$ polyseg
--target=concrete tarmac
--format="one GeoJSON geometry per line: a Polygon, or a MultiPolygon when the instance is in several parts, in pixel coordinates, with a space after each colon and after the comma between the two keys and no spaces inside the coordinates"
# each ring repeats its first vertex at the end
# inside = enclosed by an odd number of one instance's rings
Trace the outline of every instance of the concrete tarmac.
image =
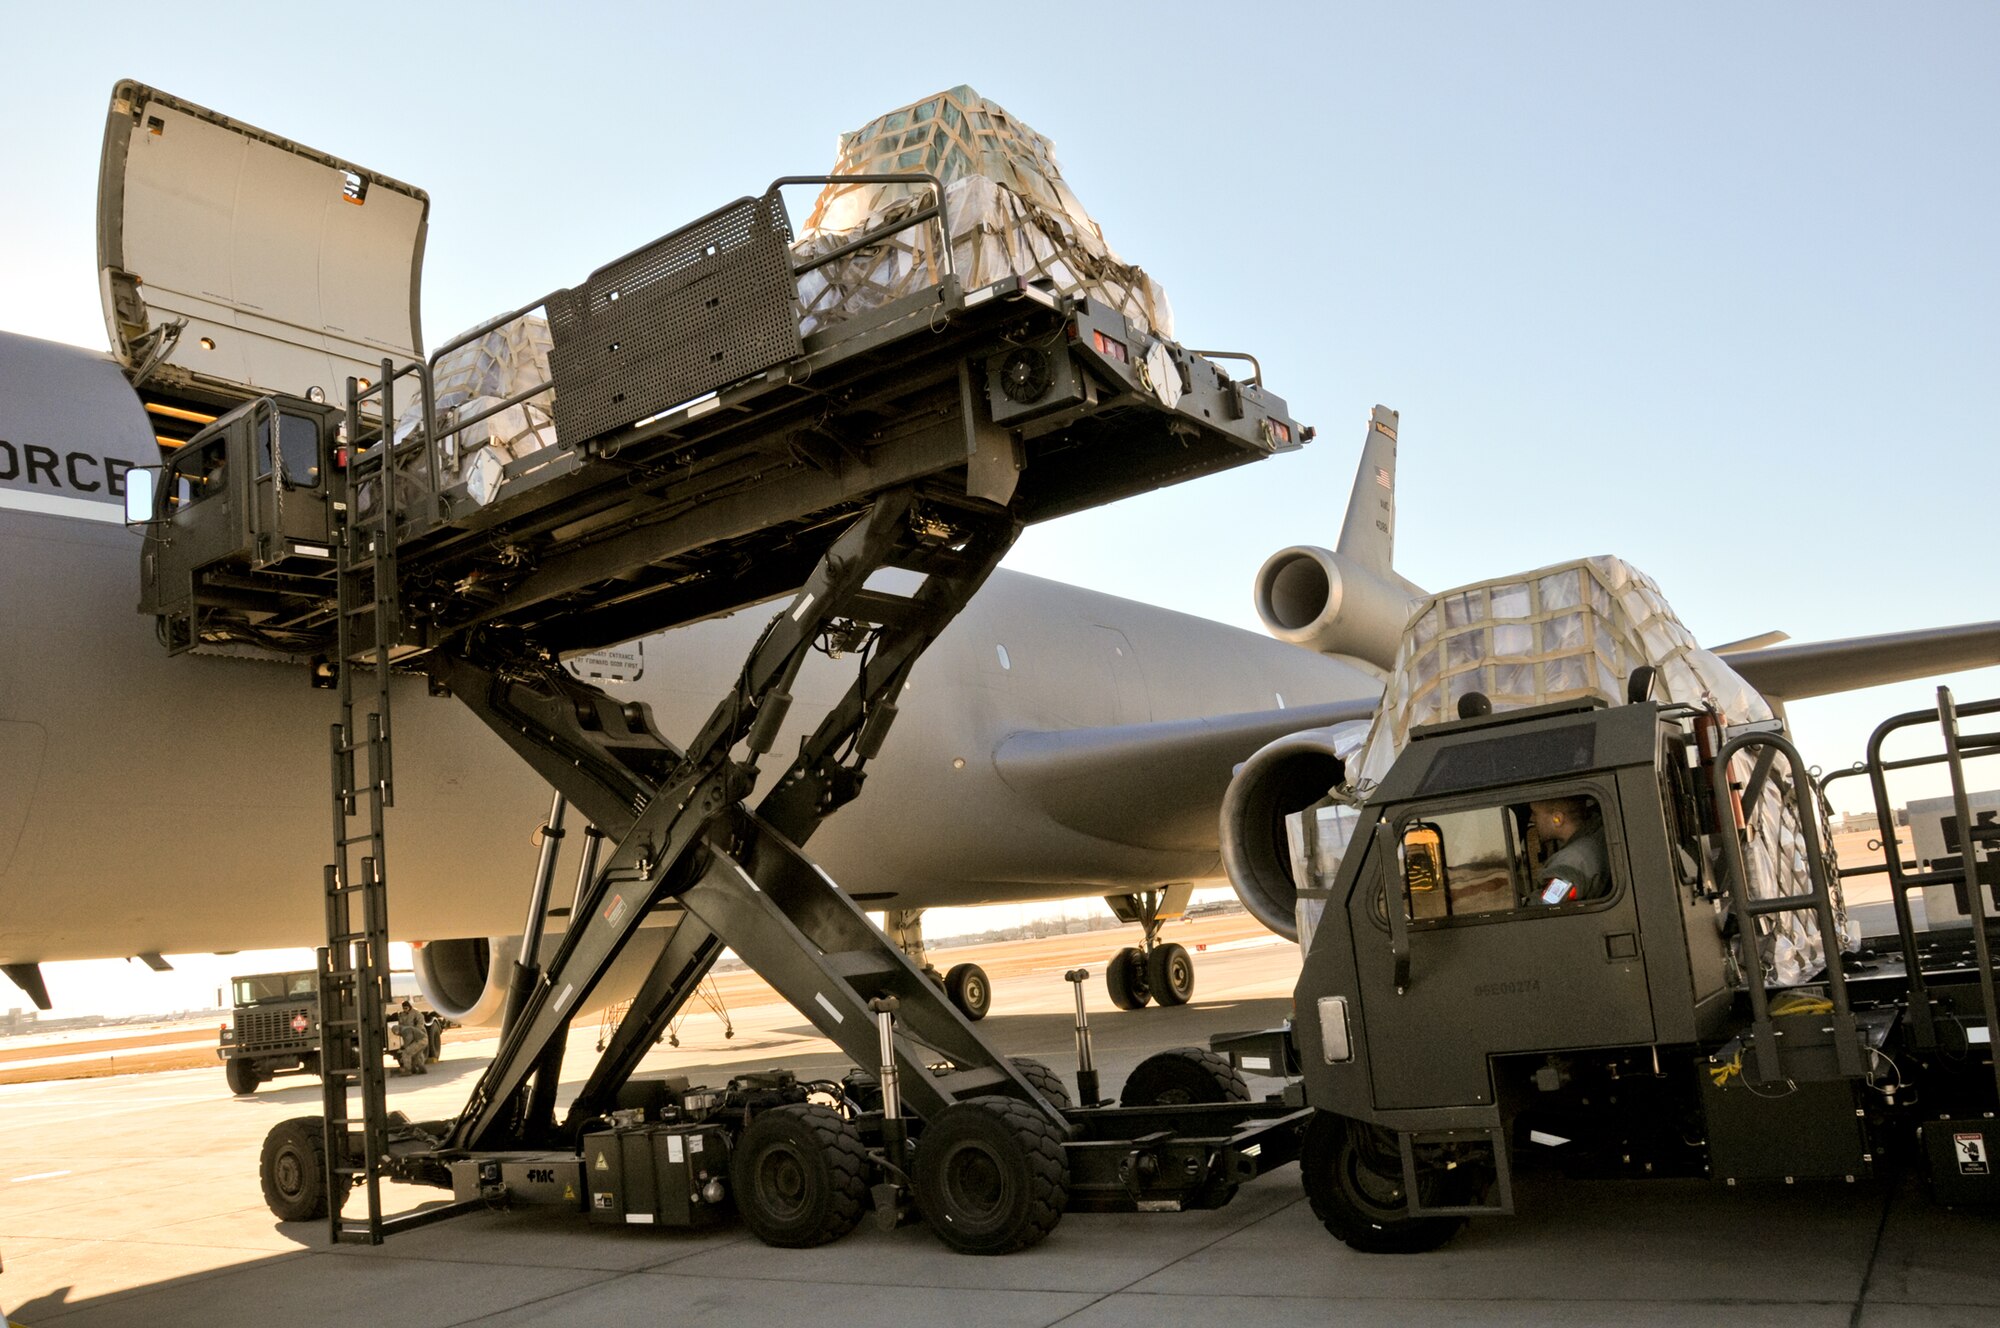
{"type": "MultiPolygon", "coordinates": [[[[24,1328],[194,1324],[209,1328],[332,1321],[405,1327],[684,1323],[710,1328],[789,1322],[1159,1328],[1163,1324],[1652,1324],[2000,1326],[2000,1216],[1938,1210],[1913,1185],[1727,1190],[1704,1182],[1578,1183],[1529,1174],[1517,1184],[1518,1217],[1476,1221],[1440,1252],[1403,1257],[1357,1255],[1323,1232],[1303,1200],[1294,1166],[1245,1186],[1230,1207],[1208,1213],[1067,1216],[1043,1244],[1003,1259],[953,1255],[920,1225],[882,1233],[869,1222],[833,1245],[803,1252],[766,1248],[735,1225],[699,1234],[592,1226],[580,1215],[528,1210],[473,1215],[396,1237],[380,1248],[325,1247],[323,1224],[277,1224],[260,1197],[255,1164],[262,1137],[277,1120],[320,1110],[317,1080],[280,1080],[247,1099],[230,1097],[216,1068],[0,1087],[0,1305],[24,1328]]],[[[1098,979],[1088,989],[1107,1089],[1154,1049],[1205,1043],[1209,1033],[1265,1026],[1286,1015],[1298,958],[1288,945],[1226,943],[1198,957],[1198,1002],[1182,1009],[1111,1013],[1098,979]]],[[[845,1064],[788,1008],[731,1000],[735,1038],[703,1011],[681,1026],[682,1047],[657,1049],[644,1068],[715,1084],[747,1065],[834,1072],[845,1064]]],[[[995,966],[995,1014],[983,1025],[1006,1050],[1073,1068],[1065,955],[995,966]]],[[[391,1106],[423,1119],[456,1113],[491,1047],[455,1042],[429,1076],[390,1079],[391,1106]]],[[[591,1038],[579,1031],[564,1078],[574,1087],[589,1069],[591,1038]]],[[[391,1186],[390,1208],[411,1208],[440,1192],[391,1186]]],[[[1119,937],[1068,938],[1100,953],[1119,937]]]]}

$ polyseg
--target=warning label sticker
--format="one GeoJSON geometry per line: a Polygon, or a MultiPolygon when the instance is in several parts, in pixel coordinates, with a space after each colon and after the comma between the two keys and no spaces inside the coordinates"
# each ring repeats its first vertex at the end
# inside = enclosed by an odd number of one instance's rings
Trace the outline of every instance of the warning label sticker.
{"type": "Polygon", "coordinates": [[[625,915],[626,909],[626,903],[621,894],[615,894],[603,915],[607,923],[615,927],[625,915]]]}
{"type": "Polygon", "coordinates": [[[605,1153],[600,1153],[595,1156],[594,1169],[598,1171],[610,1171],[605,1153]]]}
{"type": "Polygon", "coordinates": [[[1953,1134],[1954,1153],[1960,1174],[1971,1176],[1984,1176],[1990,1174],[1990,1161],[1985,1134],[1977,1132],[1953,1134]]]}

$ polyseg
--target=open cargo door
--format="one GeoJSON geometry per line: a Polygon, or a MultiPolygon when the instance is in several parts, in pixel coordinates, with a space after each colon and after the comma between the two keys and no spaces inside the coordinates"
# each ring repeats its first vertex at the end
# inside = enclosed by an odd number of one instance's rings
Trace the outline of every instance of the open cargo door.
{"type": "Polygon", "coordinates": [[[98,234],[100,283],[112,348],[168,435],[201,423],[175,414],[202,415],[272,390],[304,395],[316,387],[338,403],[347,377],[376,378],[382,357],[406,360],[420,354],[419,292],[429,197],[420,190],[128,80],[113,89],[101,162],[98,234]]]}

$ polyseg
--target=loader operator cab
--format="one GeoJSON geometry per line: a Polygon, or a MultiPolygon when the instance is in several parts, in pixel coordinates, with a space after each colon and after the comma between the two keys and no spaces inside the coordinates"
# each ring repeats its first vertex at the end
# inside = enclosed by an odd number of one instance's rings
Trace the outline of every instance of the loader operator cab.
{"type": "Polygon", "coordinates": [[[146,531],[140,611],[158,616],[170,651],[189,649],[198,642],[203,608],[231,604],[246,592],[273,590],[307,596],[328,593],[324,584],[333,574],[334,518],[343,495],[334,493],[340,410],[301,398],[270,394],[241,406],[213,422],[173,452],[164,466],[135,468],[127,491],[127,522],[146,531]]]}
{"type": "Polygon", "coordinates": [[[1696,771],[1689,766],[1684,716],[1650,701],[1613,707],[1581,700],[1421,727],[1367,803],[1306,958],[1300,989],[1302,1010],[1329,996],[1345,1002],[1344,1014],[1300,1029],[1327,1042],[1304,1048],[1313,1099],[1354,1118],[1393,1119],[1403,1111],[1491,1111],[1495,1105],[1494,1059],[1570,1047],[1692,1042],[1715,1026],[1729,1002],[1724,939],[1717,925],[1717,878],[1700,850],[1696,771]]]}

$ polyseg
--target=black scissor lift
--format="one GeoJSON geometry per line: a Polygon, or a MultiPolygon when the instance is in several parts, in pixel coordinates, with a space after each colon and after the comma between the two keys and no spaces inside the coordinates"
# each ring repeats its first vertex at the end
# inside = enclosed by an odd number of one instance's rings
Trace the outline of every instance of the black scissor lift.
{"type": "Polygon", "coordinates": [[[351,384],[341,437],[327,409],[271,398],[217,422],[186,454],[236,452],[229,534],[190,537],[201,508],[164,485],[148,538],[148,600],[169,650],[224,648],[308,661],[349,700],[333,739],[338,860],[328,871],[327,987],[340,994],[327,1017],[366,1020],[387,952],[387,874],[381,810],[394,801],[387,686],[357,700],[352,678],[364,669],[420,671],[472,709],[591,823],[606,844],[550,962],[522,982],[496,1055],[456,1119],[418,1124],[385,1113],[379,1067],[330,1065],[323,1137],[305,1120],[279,1125],[264,1148],[265,1192],[281,1217],[328,1215],[334,1239],[365,1241],[502,1199],[574,1207],[604,1221],[700,1224],[733,1205],[766,1241],[812,1245],[844,1234],[871,1201],[883,1222],[917,1209],[952,1247],[997,1254],[1039,1241],[1066,1208],[1174,1208],[1224,1203],[1239,1182],[1293,1158],[1304,1112],[1239,1101],[1241,1079],[1204,1052],[1150,1072],[1178,1107],[1106,1108],[1082,1073],[1083,1108],[1069,1109],[1059,1078],[998,1054],[803,851],[818,824],[859,793],[913,664],[991,572],[1023,526],[1258,459],[1309,439],[1278,398],[1176,344],[1157,348],[1113,309],[1012,279],[967,292],[951,272],[948,241],[934,246],[938,282],[801,338],[796,285],[802,272],[862,260],[891,228],[947,226],[936,180],[900,177],[929,187],[929,205],[808,263],[795,264],[781,188],[818,180],[783,179],[441,349],[422,365],[384,363],[381,382],[351,384]],[[726,944],[865,1071],[815,1085],[772,1071],[710,1091],[631,1077],[726,944]],[[789,594],[728,691],[684,750],[661,736],[644,706],[621,702],[560,668],[561,659],[789,594]],[[547,406],[547,384],[456,419],[435,408],[435,368],[455,347],[539,308],[551,324],[554,445],[508,461],[497,493],[460,482],[468,427],[512,405],[547,406]],[[643,923],[672,931],[587,1082],[558,1120],[557,1085],[570,1022],[643,923]],[[778,773],[758,787],[806,655],[817,648],[855,660],[855,681],[778,773]],[[398,1217],[381,1214],[382,1178],[451,1187],[454,1202],[398,1217]],[[315,422],[320,466],[306,468],[280,415],[315,422]],[[367,1190],[367,1219],[343,1220],[340,1203],[357,1182],[367,1190]],[[396,398],[422,401],[419,427],[396,429],[396,398]]]}

